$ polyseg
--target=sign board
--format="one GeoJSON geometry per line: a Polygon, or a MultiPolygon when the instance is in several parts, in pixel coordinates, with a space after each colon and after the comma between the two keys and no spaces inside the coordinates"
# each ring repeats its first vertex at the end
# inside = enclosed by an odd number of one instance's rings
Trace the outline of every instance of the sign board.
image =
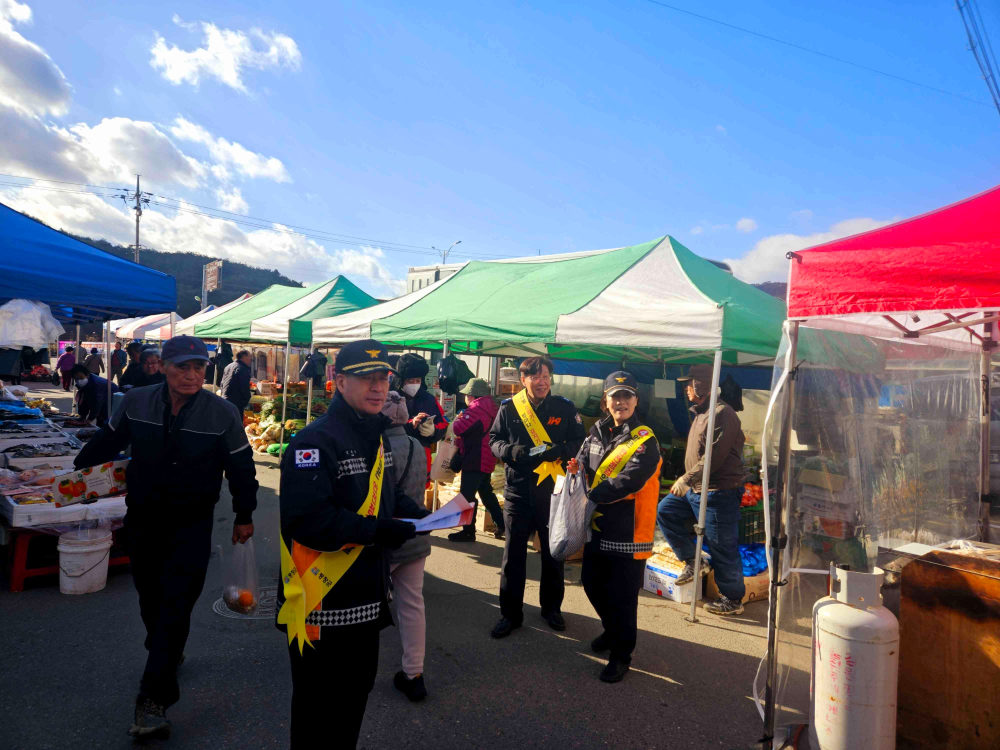
{"type": "Polygon", "coordinates": [[[673,399],[677,398],[676,384],[676,380],[656,379],[654,382],[654,397],[659,398],[666,398],[673,399]]]}
{"type": "Polygon", "coordinates": [[[205,279],[205,291],[210,292],[216,290],[220,286],[219,282],[220,270],[222,265],[222,261],[215,261],[204,266],[205,279]]]}

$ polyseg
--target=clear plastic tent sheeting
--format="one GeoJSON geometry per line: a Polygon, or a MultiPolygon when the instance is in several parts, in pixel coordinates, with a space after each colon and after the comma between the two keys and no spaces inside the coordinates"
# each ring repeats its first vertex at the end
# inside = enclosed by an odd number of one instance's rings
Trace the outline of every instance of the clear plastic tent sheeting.
{"type": "MultiPolygon", "coordinates": [[[[794,379],[785,377],[790,340],[787,326],[773,377],[773,391],[795,385],[792,400],[788,505],[782,509],[782,523],[787,539],[779,580],[788,580],[778,591],[776,658],[777,670],[774,694],[776,728],[806,723],[809,716],[813,604],[827,594],[830,563],[845,564],[868,573],[898,557],[894,551],[913,542],[932,545],[976,536],[980,497],[980,354],[975,347],[946,340],[885,338],[825,330],[799,323],[794,379]]],[[[765,456],[774,474],[782,431],[784,398],[776,397],[765,432],[765,456]]],[[[754,691],[763,698],[764,674],[759,675],[754,691]]]]}

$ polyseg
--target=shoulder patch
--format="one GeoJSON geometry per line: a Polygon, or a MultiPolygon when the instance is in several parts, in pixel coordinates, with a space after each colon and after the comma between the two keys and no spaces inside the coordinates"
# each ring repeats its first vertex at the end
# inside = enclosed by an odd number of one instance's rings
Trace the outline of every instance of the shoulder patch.
{"type": "Polygon", "coordinates": [[[314,448],[309,448],[305,449],[299,449],[295,451],[295,464],[296,468],[319,468],[320,464],[320,457],[319,450],[314,448]]]}
{"type": "Polygon", "coordinates": [[[581,415],[577,412],[575,415],[575,421],[579,424],[583,424],[581,415]]]}

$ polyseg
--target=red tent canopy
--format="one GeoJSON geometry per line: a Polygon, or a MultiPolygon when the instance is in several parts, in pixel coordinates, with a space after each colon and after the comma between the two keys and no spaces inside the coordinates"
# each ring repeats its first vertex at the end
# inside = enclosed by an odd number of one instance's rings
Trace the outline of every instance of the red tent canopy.
{"type": "Polygon", "coordinates": [[[882,228],[797,252],[792,256],[788,290],[788,318],[795,319],[864,313],[978,310],[1000,309],[1000,190],[999,186],[978,195],[935,211],[882,228]]]}

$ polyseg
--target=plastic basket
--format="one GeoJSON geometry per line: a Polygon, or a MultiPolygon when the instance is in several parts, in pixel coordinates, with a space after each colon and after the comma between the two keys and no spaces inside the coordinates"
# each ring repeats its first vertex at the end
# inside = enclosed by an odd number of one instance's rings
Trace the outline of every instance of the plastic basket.
{"type": "Polygon", "coordinates": [[[766,538],[764,516],[764,510],[751,509],[742,511],[739,523],[739,544],[766,543],[766,538]]]}

